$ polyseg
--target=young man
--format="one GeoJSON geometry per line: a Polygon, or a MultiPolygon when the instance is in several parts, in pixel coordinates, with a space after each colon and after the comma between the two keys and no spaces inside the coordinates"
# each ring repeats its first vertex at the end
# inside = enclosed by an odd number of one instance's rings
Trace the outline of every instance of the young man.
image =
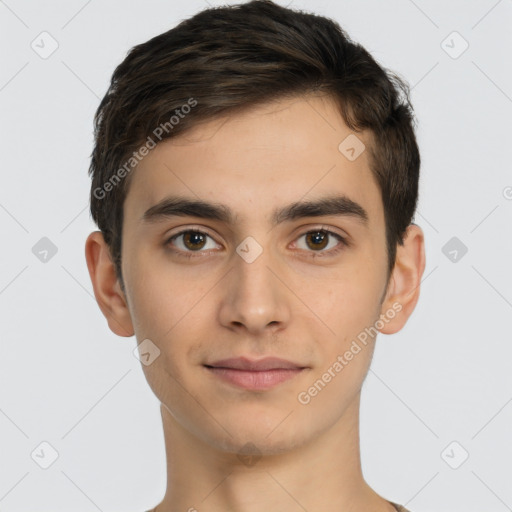
{"type": "Polygon", "coordinates": [[[120,336],[136,336],[147,381],[161,403],[167,460],[167,491],[155,511],[227,512],[298,511],[390,512],[407,510],[377,494],[363,479],[359,443],[359,412],[361,388],[370,366],[377,333],[390,334],[401,330],[416,305],[425,264],[423,231],[411,222],[416,207],[420,160],[406,84],[382,68],[333,21],[261,0],[235,6],[204,10],[169,31],[133,48],[114,73],[111,85],[96,114],[95,144],[91,165],[91,213],[101,231],[92,232],[86,241],[86,258],[95,296],[111,330],[120,336]]]}

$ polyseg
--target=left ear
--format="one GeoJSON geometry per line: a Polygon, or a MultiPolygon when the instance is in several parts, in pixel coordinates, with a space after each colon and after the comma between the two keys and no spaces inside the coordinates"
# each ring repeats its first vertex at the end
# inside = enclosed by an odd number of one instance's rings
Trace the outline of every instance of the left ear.
{"type": "Polygon", "coordinates": [[[380,332],[386,334],[392,334],[401,330],[414,310],[419,297],[421,280],[425,267],[424,235],[422,229],[414,223],[407,228],[402,245],[398,244],[395,264],[390,279],[384,300],[381,307],[381,319],[384,315],[386,319],[380,332]],[[390,311],[394,311],[394,316],[390,318],[390,311]]]}

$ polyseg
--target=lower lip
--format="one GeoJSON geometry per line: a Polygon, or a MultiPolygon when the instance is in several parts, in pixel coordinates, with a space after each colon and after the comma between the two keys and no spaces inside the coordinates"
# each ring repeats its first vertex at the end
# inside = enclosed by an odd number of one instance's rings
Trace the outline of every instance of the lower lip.
{"type": "Polygon", "coordinates": [[[205,367],[211,372],[225,381],[242,388],[252,390],[264,390],[269,389],[298,375],[303,369],[299,368],[295,369],[277,369],[262,371],[250,371],[225,368],[205,367]]]}

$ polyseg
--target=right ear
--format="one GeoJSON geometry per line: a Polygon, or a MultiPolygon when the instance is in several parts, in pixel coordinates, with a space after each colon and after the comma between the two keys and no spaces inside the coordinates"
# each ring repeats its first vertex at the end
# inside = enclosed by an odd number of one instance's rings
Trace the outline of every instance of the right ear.
{"type": "Polygon", "coordinates": [[[126,299],[121,287],[115,271],[115,267],[111,257],[110,250],[104,239],[103,234],[99,231],[95,231],[88,236],[85,246],[85,255],[89,273],[93,287],[96,300],[103,314],[107,320],[109,327],[115,334],[125,337],[129,337],[134,335],[134,330],[126,299]]]}

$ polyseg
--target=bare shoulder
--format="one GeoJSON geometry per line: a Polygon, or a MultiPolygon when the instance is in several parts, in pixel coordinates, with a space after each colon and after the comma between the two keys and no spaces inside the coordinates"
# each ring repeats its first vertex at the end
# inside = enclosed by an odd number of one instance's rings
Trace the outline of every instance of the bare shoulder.
{"type": "Polygon", "coordinates": [[[396,509],[399,512],[411,512],[411,511],[407,509],[403,506],[399,504],[392,502],[390,502],[396,509]]]}

